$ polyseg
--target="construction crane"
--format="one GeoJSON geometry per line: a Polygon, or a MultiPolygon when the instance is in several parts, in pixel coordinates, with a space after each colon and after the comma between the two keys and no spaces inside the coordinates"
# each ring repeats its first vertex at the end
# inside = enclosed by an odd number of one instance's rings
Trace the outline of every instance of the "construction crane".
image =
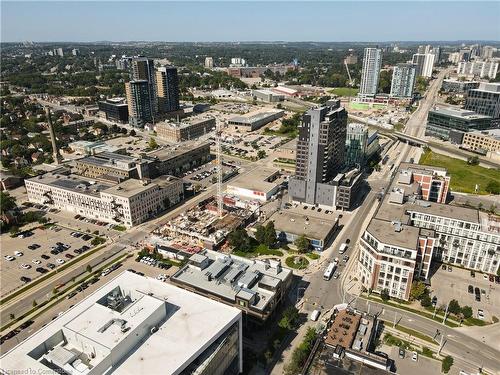
{"type": "Polygon", "coordinates": [[[354,84],[354,82],[350,74],[350,73],[347,62],[348,61],[344,60],[344,64],[346,68],[349,79],[349,83],[348,83],[351,88],[354,84]]]}
{"type": "Polygon", "coordinates": [[[223,189],[222,185],[223,179],[222,162],[221,139],[221,134],[222,132],[220,123],[216,125],[216,151],[217,173],[217,205],[219,217],[223,217],[223,189]]]}

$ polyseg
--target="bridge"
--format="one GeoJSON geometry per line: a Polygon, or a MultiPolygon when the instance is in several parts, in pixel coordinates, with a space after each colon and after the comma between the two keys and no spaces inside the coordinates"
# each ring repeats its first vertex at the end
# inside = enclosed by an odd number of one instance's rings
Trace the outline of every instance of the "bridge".
{"type": "Polygon", "coordinates": [[[423,146],[427,146],[428,142],[426,140],[403,133],[399,132],[395,132],[391,134],[399,140],[402,141],[411,145],[422,147],[423,146]]]}

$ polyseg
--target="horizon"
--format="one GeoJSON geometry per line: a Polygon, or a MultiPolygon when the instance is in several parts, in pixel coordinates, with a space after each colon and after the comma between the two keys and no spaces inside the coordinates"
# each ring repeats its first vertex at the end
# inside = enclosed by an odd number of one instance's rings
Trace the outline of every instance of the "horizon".
{"type": "Polygon", "coordinates": [[[64,2],[54,1],[27,2],[23,1],[1,1],[1,41],[7,43],[31,41],[39,43],[60,43],[133,42],[214,43],[275,42],[358,43],[377,43],[390,42],[397,34],[401,42],[433,41],[500,41],[500,2],[483,1],[453,2],[389,2],[385,1],[323,2],[308,1],[296,2],[240,2],[210,1],[194,2],[158,2],[142,1],[128,2],[108,1],[100,2],[68,1],[64,2]],[[475,14],[468,18],[466,29],[459,20],[466,14],[475,14]],[[425,18],[425,29],[421,24],[425,18]]]}

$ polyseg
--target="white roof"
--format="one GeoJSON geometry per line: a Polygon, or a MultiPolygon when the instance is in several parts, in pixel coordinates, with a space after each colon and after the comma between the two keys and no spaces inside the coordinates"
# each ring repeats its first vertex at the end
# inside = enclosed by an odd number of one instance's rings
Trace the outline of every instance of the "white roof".
{"type": "MultiPolygon", "coordinates": [[[[67,342],[56,346],[85,355],[89,350],[96,355],[88,361],[94,369],[105,360],[113,360],[115,367],[113,374],[154,374],[158,373],[173,374],[180,372],[195,359],[226,330],[241,319],[241,312],[237,309],[152,278],[144,277],[125,271],[1,357],[0,368],[8,373],[16,369],[29,368],[38,373],[52,371],[40,361],[41,357],[50,358],[41,344],[46,343],[49,348],[57,343],[48,340],[64,336],[67,342]],[[120,311],[114,310],[105,305],[106,296],[115,290],[121,290],[123,295],[131,298],[129,304],[120,311]],[[149,335],[149,331],[152,326],[158,326],[158,331],[149,335]],[[81,350],[84,345],[87,351],[81,350]]],[[[58,349],[53,349],[50,354],[63,362],[73,360],[58,349]]],[[[82,366],[78,360],[66,366],[82,366]]]]}

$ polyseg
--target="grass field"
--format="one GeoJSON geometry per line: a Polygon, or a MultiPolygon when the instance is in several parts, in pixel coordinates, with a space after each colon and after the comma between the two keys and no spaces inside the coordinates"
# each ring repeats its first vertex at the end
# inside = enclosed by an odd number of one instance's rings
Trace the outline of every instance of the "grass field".
{"type": "Polygon", "coordinates": [[[366,103],[350,102],[348,105],[350,110],[359,110],[378,109],[382,109],[388,107],[384,104],[366,103]]]}
{"type": "Polygon", "coordinates": [[[423,153],[418,164],[424,165],[437,166],[446,168],[451,178],[450,188],[454,191],[468,193],[475,193],[475,184],[479,183],[478,194],[489,194],[484,190],[489,181],[496,181],[500,184],[500,173],[498,170],[485,168],[477,165],[470,165],[465,161],[428,151],[423,153]]]}
{"type": "Polygon", "coordinates": [[[345,87],[338,87],[340,88],[335,88],[331,90],[329,90],[329,93],[339,96],[345,97],[348,96],[356,96],[359,90],[360,89],[345,87]]]}

